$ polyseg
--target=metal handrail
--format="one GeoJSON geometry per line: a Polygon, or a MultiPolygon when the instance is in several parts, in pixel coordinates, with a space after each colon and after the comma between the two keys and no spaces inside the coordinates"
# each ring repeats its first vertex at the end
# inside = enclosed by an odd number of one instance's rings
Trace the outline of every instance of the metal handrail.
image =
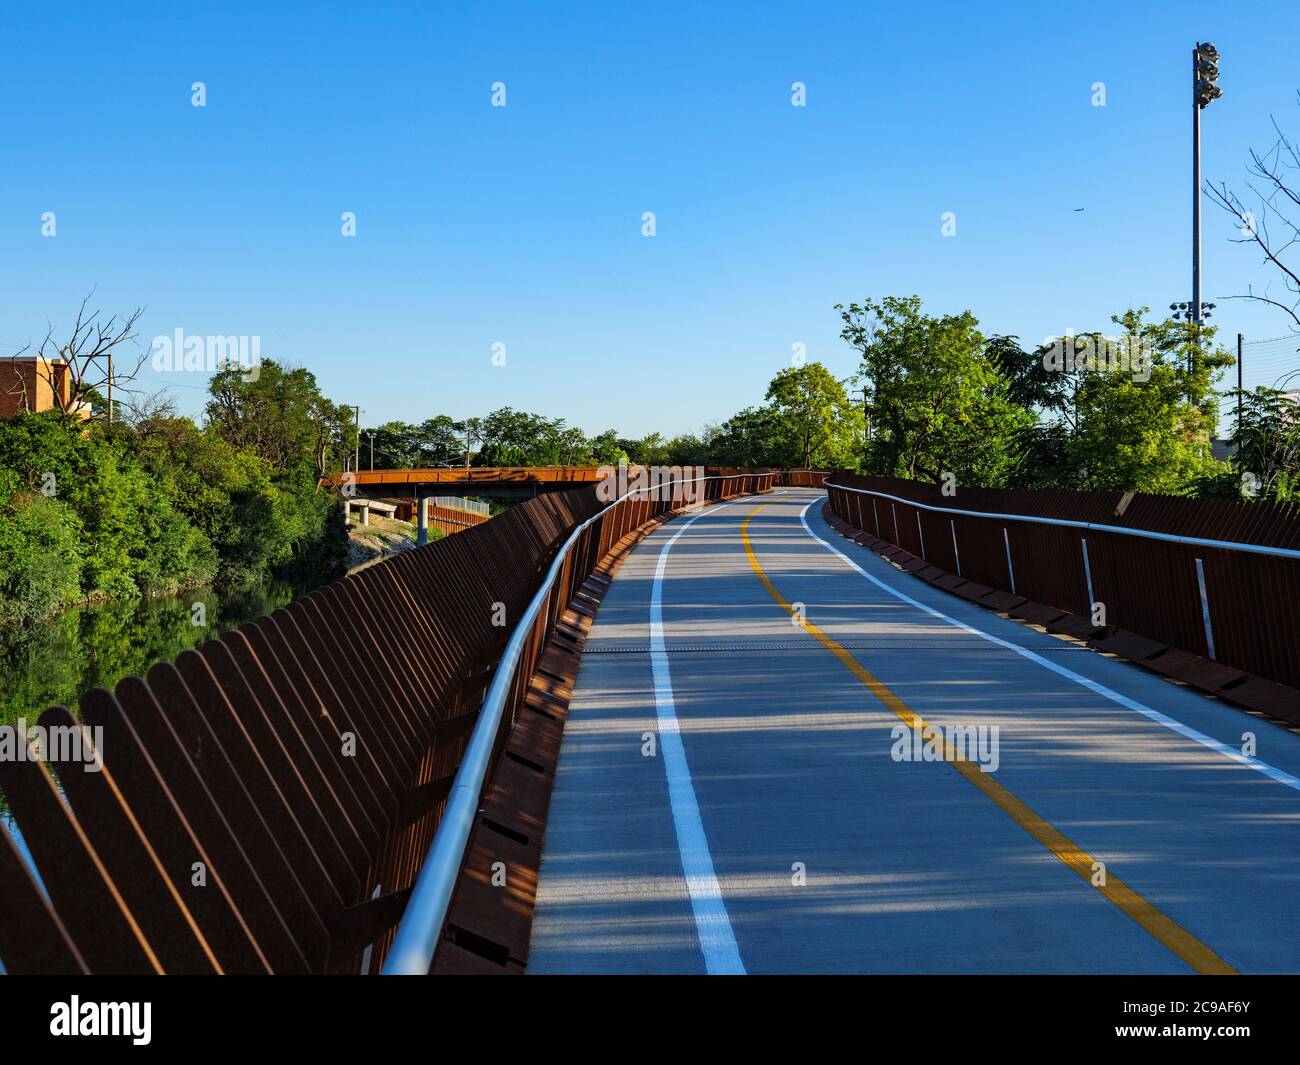
{"type": "Polygon", "coordinates": [[[699,481],[732,479],[756,474],[715,474],[634,488],[576,526],[555,557],[544,580],[515,627],[497,665],[427,855],[407,903],[392,944],[381,969],[381,975],[422,975],[428,972],[451,903],[487,775],[496,738],[516,670],[532,628],[555,583],[564,562],[583,531],[619,504],[635,495],[699,481]]]}
{"type": "Polygon", "coordinates": [[[1224,541],[1159,532],[1152,530],[1041,516],[975,511],[951,507],[929,505],[875,490],[857,488],[828,482],[824,487],[878,497],[936,513],[1061,526],[1126,535],[1194,546],[1226,550],[1232,550],[1291,559],[1300,559],[1300,550],[1234,541],[1224,541]]]}

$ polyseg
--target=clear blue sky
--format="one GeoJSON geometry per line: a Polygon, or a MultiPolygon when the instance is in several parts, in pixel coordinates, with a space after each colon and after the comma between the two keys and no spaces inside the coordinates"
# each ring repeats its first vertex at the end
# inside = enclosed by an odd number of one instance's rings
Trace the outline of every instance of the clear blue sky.
{"type": "MultiPolygon", "coordinates": [[[[856,369],[832,305],[870,296],[919,293],[933,311],[974,310],[986,331],[1017,333],[1027,341],[1106,324],[1113,311],[1189,298],[1189,48],[1200,37],[1221,49],[1224,96],[1205,112],[1204,177],[1243,180],[1248,147],[1271,144],[1270,113],[1300,137],[1300,5],[1221,3],[945,4],[406,4],[6,4],[0,62],[6,164],[0,183],[0,352],[41,336],[47,318],[66,324],[91,286],[105,310],[147,305],[141,338],[168,333],[261,335],[265,354],[311,368],[332,399],[363,405],[365,422],[477,414],[507,404],[629,434],[694,430],[756,402],[797,341],[840,376],[856,369]],[[358,236],[340,236],[341,212],[357,213],[358,236]],[[207,107],[191,107],[191,82],[207,83],[207,107]],[[507,108],[489,106],[494,81],[507,84],[507,108]],[[807,107],[790,106],[793,81],[807,83],[807,107]],[[641,237],[642,212],[656,212],[658,235],[641,237]],[[957,213],[957,237],[940,236],[944,211],[957,213]],[[57,213],[57,237],[41,237],[44,211],[57,213]],[[1091,106],[1093,82],[1106,82],[1107,107],[1091,106]],[[489,363],[495,341],[507,343],[506,367],[489,363]]],[[[1206,296],[1211,299],[1269,279],[1255,256],[1229,243],[1229,220],[1207,207],[1206,296]]],[[[1222,303],[1217,320],[1225,333],[1274,338],[1286,330],[1276,312],[1222,303]]],[[[203,377],[165,376],[185,412],[201,410],[203,377]]]]}

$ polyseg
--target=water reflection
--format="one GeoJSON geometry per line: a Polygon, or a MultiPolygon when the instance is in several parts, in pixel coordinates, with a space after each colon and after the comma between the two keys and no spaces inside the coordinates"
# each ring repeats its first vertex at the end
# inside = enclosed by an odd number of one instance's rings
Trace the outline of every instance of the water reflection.
{"type": "MultiPolygon", "coordinates": [[[[0,725],[11,724],[21,717],[32,726],[49,706],[64,704],[76,711],[80,696],[94,687],[112,688],[125,677],[144,674],[156,662],[174,660],[179,654],[290,602],[300,591],[285,582],[271,582],[237,588],[203,589],[151,599],[108,602],[72,607],[57,616],[35,624],[0,628],[0,725]]],[[[4,798],[0,793],[0,827],[15,831],[4,798]]]]}
{"type": "Polygon", "coordinates": [[[94,687],[112,688],[124,677],[143,674],[155,662],[172,660],[180,654],[291,601],[297,592],[288,584],[269,583],[232,589],[199,589],[172,596],[73,607],[48,620],[30,625],[0,628],[0,726],[23,716],[30,725],[50,706],[64,703],[75,710],[81,694],[94,687]]]}

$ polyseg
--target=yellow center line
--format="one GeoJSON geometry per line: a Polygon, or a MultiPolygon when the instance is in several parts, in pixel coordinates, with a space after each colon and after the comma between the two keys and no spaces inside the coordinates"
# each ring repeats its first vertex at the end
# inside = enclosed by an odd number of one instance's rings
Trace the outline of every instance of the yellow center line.
{"type": "Polygon", "coordinates": [[[1089,885],[1200,974],[1236,974],[1236,970],[1202,942],[1109,872],[1103,885],[1093,884],[1095,858],[1069,839],[974,763],[957,757],[940,730],[934,729],[841,645],[793,609],[765,573],[753,549],[748,530],[750,520],[770,504],[763,504],[750,513],[741,525],[741,537],[750,564],[769,594],[800,626],[829,650],[870,692],[911,729],[919,730],[924,739],[943,743],[945,761],[996,804],[1024,830],[1089,885]]]}

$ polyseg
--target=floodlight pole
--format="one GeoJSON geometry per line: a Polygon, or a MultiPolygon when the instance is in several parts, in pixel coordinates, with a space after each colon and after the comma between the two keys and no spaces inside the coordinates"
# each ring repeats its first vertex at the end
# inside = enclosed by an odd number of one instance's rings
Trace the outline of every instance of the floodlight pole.
{"type": "Polygon", "coordinates": [[[1197,90],[1199,45],[1192,52],[1193,65],[1191,82],[1193,113],[1193,157],[1192,161],[1193,187],[1192,297],[1193,321],[1195,325],[1194,333],[1198,350],[1200,342],[1200,330],[1202,322],[1201,299],[1201,259],[1202,253],[1201,230],[1201,182],[1200,107],[1197,90]]]}

